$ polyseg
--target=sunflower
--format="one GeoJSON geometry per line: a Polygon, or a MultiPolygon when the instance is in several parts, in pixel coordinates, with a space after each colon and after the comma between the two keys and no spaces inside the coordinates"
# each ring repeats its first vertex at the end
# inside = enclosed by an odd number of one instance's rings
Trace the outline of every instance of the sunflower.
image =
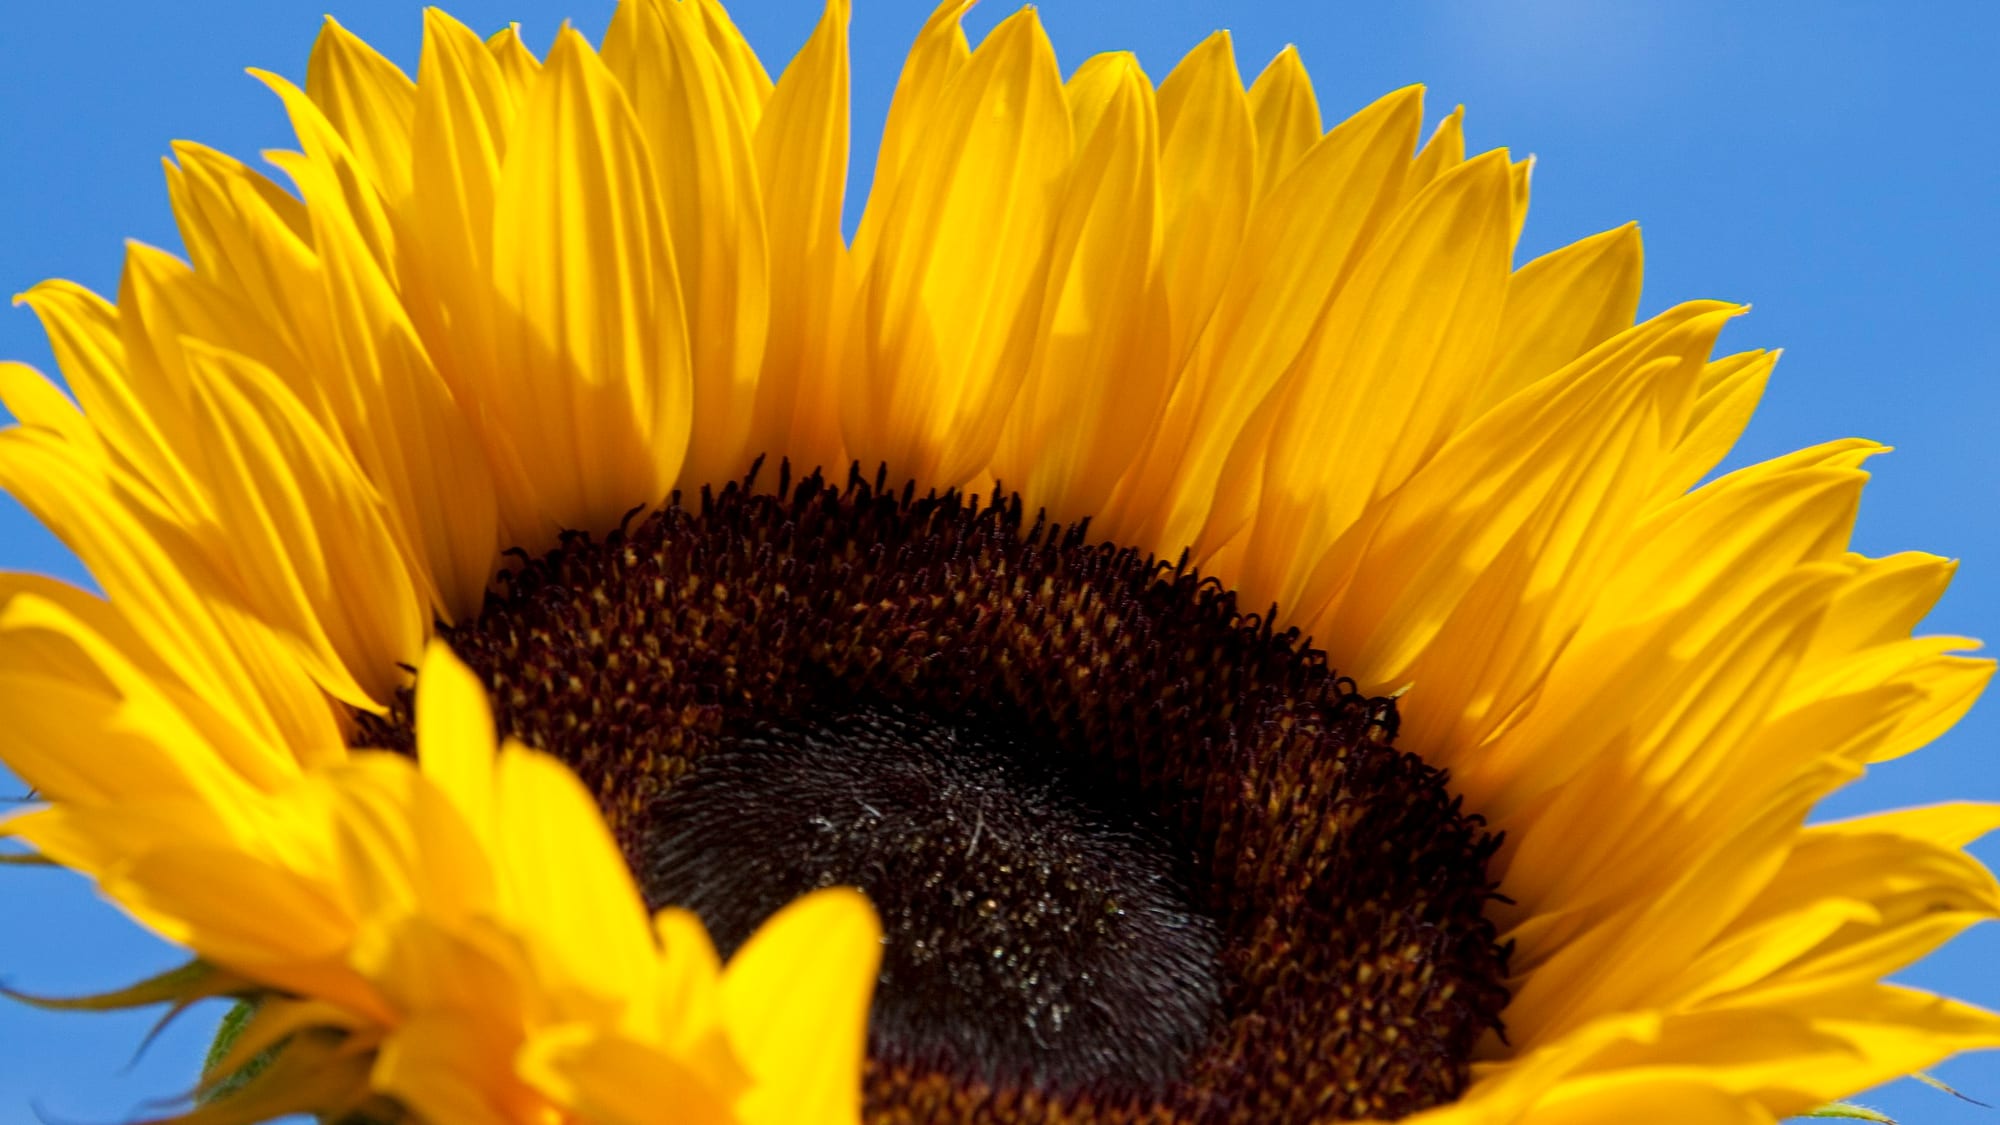
{"type": "Polygon", "coordinates": [[[74,400],[26,366],[0,365],[0,482],[85,561],[103,598],[34,575],[0,575],[0,752],[40,798],[0,831],[78,872],[192,959],[102,1003],[241,1002],[181,1122],[222,1125],[306,1111],[330,1121],[1152,1123],[1770,1121],[2000,1040],[2000,1017],[1882,979],[2000,907],[2000,885],[1964,850],[2000,809],[1959,803],[1807,826],[1820,797],[1950,727],[1992,674],[1963,638],[1910,636],[1952,575],[1948,560],[1846,549],[1873,443],[1840,440],[1713,478],[1773,370],[1773,353],[1711,354],[1734,305],[1691,301],[1637,324],[1640,238],[1620,227],[1513,268],[1530,169],[1503,151],[1467,157],[1456,112],[1423,139],[1420,90],[1395,91],[1328,130],[1294,52],[1246,85],[1221,34],[1155,84],[1127,54],[1093,57],[1065,79],[1031,9],[971,47],[949,0],[923,26],[897,88],[858,233],[842,237],[849,81],[843,0],[774,83],[715,0],[625,0],[599,48],[565,29],[545,57],[431,10],[415,81],[329,21],[301,88],[265,73],[300,138],[271,178],[204,146],[177,144],[166,176],[189,259],[134,245],[115,302],[60,280],[30,290],[74,400]]]}

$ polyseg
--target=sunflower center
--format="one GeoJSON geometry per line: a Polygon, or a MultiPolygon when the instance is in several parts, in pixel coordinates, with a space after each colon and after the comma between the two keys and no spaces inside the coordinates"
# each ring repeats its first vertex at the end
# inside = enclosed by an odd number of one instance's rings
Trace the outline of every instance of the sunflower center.
{"type": "MultiPolygon", "coordinates": [[[[727,952],[784,902],[819,885],[859,885],[883,916],[886,948],[872,1016],[865,1107],[869,1122],[1298,1122],[1399,1116],[1454,1099],[1466,1084],[1474,1043],[1499,1027],[1506,959],[1484,914],[1493,840],[1450,794],[1442,774],[1394,747],[1394,704],[1361,696],[1293,632],[1277,632],[1212,580],[1067,527],[1023,519],[1018,500],[894,492],[853,475],[844,487],[782,477],[772,492],[741,484],[666,507],[599,540],[580,535],[506,573],[478,619],[442,631],[490,687],[503,731],[566,759],[592,789],[652,904],[694,909],[727,952]]],[[[407,748],[410,718],[402,708],[387,721],[363,720],[360,741],[407,748]]]]}
{"type": "Polygon", "coordinates": [[[695,772],[658,802],[645,832],[638,868],[650,900],[696,910],[726,954],[787,901],[818,887],[855,884],[871,897],[889,934],[872,1022],[877,1043],[900,1056],[954,1066],[987,1081],[1017,1081],[1045,1088],[1163,1088],[1183,1066],[1213,1022],[1218,1002],[1218,929],[1187,900],[1172,853],[1147,814],[1069,774],[1060,749],[998,715],[948,721],[884,705],[823,708],[786,721],[761,721],[724,736],[695,772]]]}

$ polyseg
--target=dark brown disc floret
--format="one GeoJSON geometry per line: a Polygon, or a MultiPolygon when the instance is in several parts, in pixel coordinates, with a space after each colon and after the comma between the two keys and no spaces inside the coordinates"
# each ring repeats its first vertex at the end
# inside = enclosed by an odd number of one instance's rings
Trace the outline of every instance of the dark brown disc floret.
{"type": "MultiPolygon", "coordinates": [[[[667,505],[603,539],[576,534],[503,574],[479,618],[441,631],[490,688],[502,731],[565,759],[593,790],[651,905],[694,909],[726,955],[782,904],[821,885],[859,885],[883,917],[885,949],[871,1020],[864,1117],[871,1123],[1294,1123],[1399,1116],[1452,1100],[1464,1089],[1476,1040],[1499,1027],[1506,956],[1482,910],[1496,892],[1485,871],[1496,842],[1449,792],[1444,774],[1394,747],[1394,703],[1362,696],[1297,635],[1240,610],[1232,593],[1188,568],[1090,538],[1087,527],[1025,520],[1018,499],[895,491],[853,473],[843,487],[815,475],[762,492],[750,481],[667,505]]],[[[409,748],[407,701],[387,720],[363,719],[359,741],[409,748]]]]}

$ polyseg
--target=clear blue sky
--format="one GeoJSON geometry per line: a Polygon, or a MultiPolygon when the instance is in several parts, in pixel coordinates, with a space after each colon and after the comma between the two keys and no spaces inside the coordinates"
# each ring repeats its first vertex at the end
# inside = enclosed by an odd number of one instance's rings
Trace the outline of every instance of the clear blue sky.
{"type": "MultiPolygon", "coordinates": [[[[1853,433],[1899,448],[1875,463],[1856,548],[1874,554],[1917,548],[1964,559],[1959,579],[1929,627],[2000,640],[2000,314],[2000,159],[1991,140],[2000,6],[1985,2],[1744,4],[1725,0],[1553,0],[1393,3],[1053,0],[1042,10],[1066,69],[1101,49],[1133,49],[1156,80],[1211,28],[1231,27],[1246,73],[1295,42],[1313,73],[1329,122],[1406,82],[1427,82],[1432,118],[1464,102],[1471,145],[1539,155],[1523,258],[1635,218],[1647,244],[1646,313],[1696,295],[1752,302],[1756,311],[1729,328],[1725,347],[1784,346],[1787,355],[1734,463],[1853,433]]],[[[300,79],[324,2],[332,14],[414,72],[421,14],[409,0],[209,0],[201,5],[115,0],[93,4],[9,3],[0,15],[0,292],[59,275],[114,293],[124,237],[178,248],[157,162],[173,138],[195,139],[244,157],[291,142],[275,100],[241,70],[255,64],[300,79]]],[[[128,1066],[153,1017],[46,1016],[0,1003],[0,1120],[124,1120],[191,1081],[213,1013],[188,1016],[128,1066]]],[[[70,993],[116,986],[175,961],[69,875],[0,870],[0,982],[37,992],[70,993]]],[[[1988,701],[1937,746],[1879,770],[1825,807],[1828,816],[1949,798],[2000,799],[2000,703],[1988,701]]],[[[861,192],[902,54],[928,9],[925,0],[855,0],[856,196],[861,192]]],[[[2000,1008],[2000,926],[1963,938],[1901,978],[2000,1008]]],[[[609,17],[609,0],[469,0],[450,9],[477,29],[519,20],[539,48],[568,17],[595,37],[609,17]]],[[[819,14],[808,0],[742,0],[733,13],[774,72],[802,43],[819,14]]],[[[0,566],[84,578],[77,563],[12,503],[0,498],[0,566]]],[[[1869,1099],[1904,1122],[1992,1124],[1995,1115],[1905,1082],[1869,1099]]],[[[0,355],[54,370],[43,337],[26,309],[0,309],[0,355]]],[[[1966,1092],[2000,1104],[2000,1054],[1941,1070],[1966,1092]]],[[[1010,9],[993,0],[972,21],[977,34],[1010,9]]],[[[2000,862],[2000,842],[1976,849],[1989,864],[2000,862]]]]}

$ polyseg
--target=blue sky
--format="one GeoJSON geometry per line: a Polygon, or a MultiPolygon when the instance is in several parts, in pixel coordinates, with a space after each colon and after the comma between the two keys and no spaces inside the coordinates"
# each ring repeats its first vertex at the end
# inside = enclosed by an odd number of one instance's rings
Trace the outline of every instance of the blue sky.
{"type": "MultiPolygon", "coordinates": [[[[1398,85],[1424,81],[1433,119],[1464,102],[1472,148],[1505,147],[1539,156],[1522,259],[1633,218],[1643,225],[1647,254],[1645,313],[1697,295],[1752,302],[1755,311],[1729,328],[1724,350],[1782,345],[1787,355],[1732,464],[1855,433],[1899,447],[1875,465],[1855,547],[1872,554],[1917,548],[1963,559],[1960,577],[1928,628],[2000,640],[2000,441],[2000,315],[2000,159],[1988,136],[1996,107],[1990,45],[2000,41],[2000,6],[1974,2],[1916,5],[1554,0],[1392,3],[1053,0],[1042,10],[1066,69],[1098,50],[1133,49],[1156,80],[1210,29],[1231,27],[1247,74],[1292,42],[1312,70],[1329,123],[1398,85]]],[[[200,6],[113,0],[93,5],[9,4],[0,15],[0,284],[9,294],[52,275],[113,293],[125,237],[178,248],[157,164],[171,138],[191,138],[243,156],[291,143],[275,100],[241,71],[252,64],[300,78],[323,9],[415,71],[420,8],[403,0],[213,0],[200,6]]],[[[190,1014],[132,1060],[154,1017],[51,1016],[0,1003],[0,1123],[31,1119],[29,1105],[62,1122],[125,1120],[192,1079],[213,1015],[190,1014]]],[[[118,986],[175,959],[62,873],[0,870],[0,983],[42,993],[71,993],[118,986]]],[[[2000,703],[1988,702],[1931,750],[1880,768],[1822,809],[1829,816],[1952,798],[2000,799],[2000,703]]],[[[859,199],[900,59],[929,5],[911,0],[855,0],[855,198],[859,199]]],[[[2000,927],[1985,928],[1909,970],[1900,979],[2000,1007],[2000,927]]],[[[595,36],[609,17],[609,0],[476,0],[451,9],[484,30],[516,19],[539,48],[566,17],[595,36]]],[[[774,72],[804,40],[818,14],[809,2],[743,0],[734,15],[774,72]]],[[[84,578],[72,557],[0,497],[0,566],[84,578]]],[[[1906,1081],[1866,1100],[1906,1122],[1990,1124],[1995,1116],[1906,1081]]],[[[0,309],[0,356],[54,369],[44,339],[26,309],[0,309]]],[[[2000,1054],[1961,1060],[1938,1073],[1974,1096],[2000,1104],[2000,1054]]],[[[976,35],[1011,9],[995,1],[971,20],[976,35]]],[[[2000,841],[1974,849],[2000,864],[2000,841]]]]}

